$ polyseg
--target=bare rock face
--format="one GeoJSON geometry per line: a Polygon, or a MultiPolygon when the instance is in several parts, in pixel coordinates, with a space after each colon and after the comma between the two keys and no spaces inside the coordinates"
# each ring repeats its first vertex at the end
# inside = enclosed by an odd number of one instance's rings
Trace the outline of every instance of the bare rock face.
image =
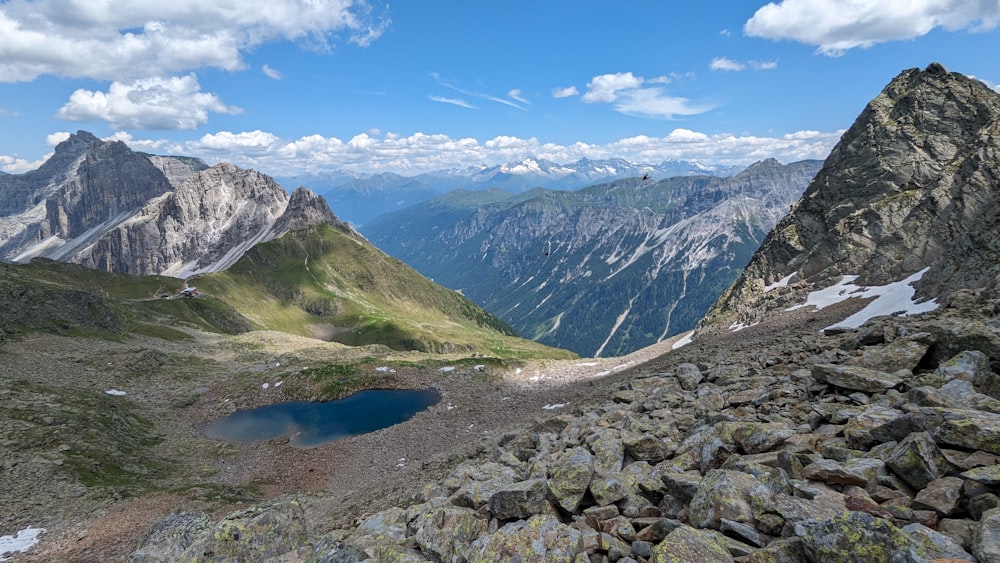
{"type": "Polygon", "coordinates": [[[147,155],[132,151],[121,142],[107,143],[82,130],[59,145],[52,158],[37,170],[21,175],[5,175],[0,182],[0,259],[17,263],[42,256],[98,269],[142,275],[163,274],[181,277],[228,268],[254,245],[321,222],[341,225],[322,198],[301,187],[291,197],[270,176],[224,163],[209,167],[199,159],[147,155]]]}
{"type": "Polygon", "coordinates": [[[910,69],[897,76],[864,110],[842,138],[793,210],[771,231],[741,277],[713,309],[708,318],[733,313],[745,322],[754,320],[781,303],[757,302],[771,285],[786,279],[796,297],[811,289],[830,285],[845,275],[858,275],[857,285],[883,285],[903,279],[926,268],[930,268],[917,285],[919,298],[944,297],[959,289],[996,288],[1000,272],[1000,96],[979,81],[947,70],[933,63],[924,70],[910,69]]]}

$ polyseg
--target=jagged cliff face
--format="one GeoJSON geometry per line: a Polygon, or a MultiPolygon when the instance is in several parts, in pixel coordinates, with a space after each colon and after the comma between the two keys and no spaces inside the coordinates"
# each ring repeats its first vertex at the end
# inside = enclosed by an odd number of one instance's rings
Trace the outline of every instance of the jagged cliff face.
{"type": "Polygon", "coordinates": [[[234,263],[253,245],[320,222],[339,223],[322,199],[301,188],[290,197],[270,176],[224,163],[209,168],[198,159],[147,155],[132,151],[121,142],[106,143],[85,132],[79,132],[58,146],[53,157],[37,170],[21,175],[5,175],[0,182],[0,259],[20,263],[35,257],[46,257],[104,270],[144,275],[163,274],[181,277],[224,269],[234,263]]]}
{"type": "Polygon", "coordinates": [[[794,209],[771,232],[738,281],[712,310],[708,320],[735,317],[744,323],[753,322],[771,310],[802,300],[805,292],[834,283],[843,275],[858,275],[857,285],[876,286],[895,282],[928,269],[916,286],[918,299],[945,298],[957,289],[997,288],[1000,261],[1000,96],[982,83],[933,64],[924,70],[910,69],[897,76],[867,107],[844,135],[794,209]]]}
{"type": "Polygon", "coordinates": [[[400,258],[434,280],[454,288],[510,324],[523,336],[587,356],[610,356],[626,354],[693,327],[717,297],[734,280],[768,231],[789,208],[819,168],[819,162],[809,161],[785,166],[771,160],[756,164],[733,178],[679,177],[658,181],[633,178],[571,192],[536,190],[517,195],[503,192],[451,194],[431,203],[388,216],[363,227],[363,232],[379,247],[400,258]]]}

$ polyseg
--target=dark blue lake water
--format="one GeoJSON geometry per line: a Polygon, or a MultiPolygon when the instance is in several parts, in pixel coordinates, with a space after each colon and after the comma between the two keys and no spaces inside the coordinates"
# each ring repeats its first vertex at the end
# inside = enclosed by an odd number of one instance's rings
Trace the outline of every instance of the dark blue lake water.
{"type": "Polygon", "coordinates": [[[439,392],[432,390],[369,390],[359,392],[341,400],[322,402],[286,402],[248,410],[238,410],[229,416],[211,423],[206,430],[209,437],[243,443],[262,441],[289,436],[293,445],[305,448],[315,447],[344,437],[362,434],[385,428],[412,418],[417,413],[437,403],[440,398],[439,392]]]}

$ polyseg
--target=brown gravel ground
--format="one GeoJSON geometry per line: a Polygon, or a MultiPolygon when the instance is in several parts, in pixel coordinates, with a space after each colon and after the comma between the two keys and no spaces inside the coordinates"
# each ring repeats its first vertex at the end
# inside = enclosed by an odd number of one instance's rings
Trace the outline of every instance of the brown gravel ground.
{"type": "MultiPolygon", "coordinates": [[[[669,370],[677,364],[737,354],[749,355],[778,350],[789,335],[820,329],[842,319],[861,306],[854,300],[813,313],[796,311],[735,333],[726,330],[702,334],[690,344],[672,351],[673,338],[625,357],[531,362],[491,378],[473,377],[459,369],[446,376],[437,371],[400,374],[400,384],[414,388],[433,386],[443,395],[439,403],[405,422],[385,429],[309,449],[293,448],[285,439],[251,445],[222,444],[200,437],[206,422],[220,415],[230,389],[215,383],[196,403],[182,411],[152,408],[147,414],[164,426],[170,455],[185,455],[207,481],[239,491],[241,487],[254,488],[253,498],[208,501],[185,494],[157,494],[120,501],[95,508],[81,501],[81,506],[45,523],[47,531],[31,553],[11,557],[12,561],[117,561],[126,559],[152,526],[166,515],[179,510],[206,510],[217,518],[249,504],[291,493],[305,505],[307,521],[314,533],[335,528],[411,497],[427,484],[443,478],[457,462],[486,451],[498,437],[611,394],[617,383],[637,375],[669,370]]],[[[58,340],[40,336],[15,345],[0,361],[9,369],[29,369],[30,359],[48,348],[50,366],[58,340]]],[[[208,343],[178,343],[170,352],[203,355],[208,343]]],[[[239,357],[216,346],[211,350],[221,366],[239,363],[239,357]]],[[[297,338],[280,344],[284,349],[314,345],[297,338]]],[[[280,401],[280,392],[267,399],[248,402],[280,401]]],[[[0,527],[0,534],[16,532],[0,527]]]]}

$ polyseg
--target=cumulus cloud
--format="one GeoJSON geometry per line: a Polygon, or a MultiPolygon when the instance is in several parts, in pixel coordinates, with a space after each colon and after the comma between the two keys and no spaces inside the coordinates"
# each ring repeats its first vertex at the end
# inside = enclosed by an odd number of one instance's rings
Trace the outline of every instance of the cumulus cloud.
{"type": "Polygon", "coordinates": [[[39,159],[35,161],[31,161],[17,157],[5,155],[0,155],[0,170],[7,173],[14,174],[18,174],[34,170],[40,166],[54,154],[50,152],[39,159]]]}
{"type": "Polygon", "coordinates": [[[558,99],[570,97],[579,95],[579,91],[576,86],[571,86],[567,87],[562,87],[554,88],[551,93],[553,97],[558,99]]]}
{"type": "Polygon", "coordinates": [[[282,80],[282,74],[277,70],[271,67],[267,64],[262,65],[262,72],[267,76],[275,80],[282,80]]]}
{"type": "Polygon", "coordinates": [[[236,114],[241,112],[240,108],[225,105],[215,94],[201,92],[196,76],[191,74],[180,77],[154,77],[136,80],[126,83],[114,81],[107,92],[78,89],[70,97],[69,101],[56,112],[57,118],[73,121],[105,121],[114,129],[194,129],[206,123],[210,112],[236,114]]]}
{"type": "Polygon", "coordinates": [[[950,31],[965,29],[980,31],[993,29],[1000,20],[1000,4],[994,0],[949,0],[930,2],[915,2],[911,0],[885,0],[877,2],[863,2],[848,0],[783,0],[778,3],[771,2],[761,8],[744,24],[744,32],[750,36],[779,40],[790,39],[814,46],[824,55],[837,56],[853,48],[866,48],[878,43],[921,37],[937,27],[950,31]]]}
{"type": "Polygon", "coordinates": [[[169,2],[67,2],[63,0],[11,0],[0,4],[0,82],[30,81],[42,75],[127,81],[151,75],[167,75],[207,66],[230,70],[245,68],[242,54],[266,42],[288,40],[319,50],[331,50],[333,41],[345,36],[348,41],[363,46],[378,38],[388,26],[388,17],[372,8],[368,0],[334,0],[319,2],[300,0],[246,0],[238,3],[220,0],[173,0],[169,2]]]}
{"type": "Polygon", "coordinates": [[[371,132],[361,133],[347,140],[315,134],[292,140],[285,140],[265,131],[233,132],[222,131],[181,143],[152,139],[134,139],[128,135],[115,136],[136,149],[161,154],[180,154],[200,157],[211,163],[223,161],[254,168],[275,176],[289,176],[346,170],[364,173],[391,172],[407,175],[446,169],[502,164],[531,157],[562,163],[574,162],[582,158],[599,159],[618,157],[640,162],[657,163],[669,159],[687,160],[726,165],[747,165],[755,161],[773,157],[785,162],[825,158],[843,132],[798,131],[779,136],[761,137],[749,135],[709,134],[678,127],[663,137],[639,135],[604,144],[578,142],[566,145],[510,136],[499,136],[484,140],[418,132],[408,135],[371,132]]]}
{"type": "Polygon", "coordinates": [[[671,119],[679,115],[695,115],[710,110],[712,106],[697,104],[686,98],[669,95],[663,87],[659,86],[650,87],[646,84],[665,84],[671,82],[669,77],[642,78],[626,72],[596,76],[587,84],[587,91],[581,98],[584,103],[610,103],[618,112],[630,115],[663,119],[671,119]]]}

